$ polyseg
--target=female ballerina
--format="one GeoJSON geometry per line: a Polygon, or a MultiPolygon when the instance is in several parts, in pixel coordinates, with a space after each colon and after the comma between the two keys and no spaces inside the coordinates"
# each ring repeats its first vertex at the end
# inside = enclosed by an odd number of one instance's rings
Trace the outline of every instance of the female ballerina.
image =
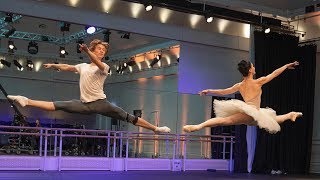
{"type": "Polygon", "coordinates": [[[208,127],[224,126],[246,124],[244,125],[258,126],[273,134],[281,130],[279,124],[280,124],[287,120],[295,121],[297,117],[303,116],[301,112],[292,112],[282,115],[276,115],[276,112],[270,108],[260,108],[262,90],[262,86],[278,76],[287,69],[292,69],[300,63],[296,61],[285,65],[277,69],[267,76],[256,79],[252,78],[255,74],[255,68],[252,63],[242,60],[238,65],[238,69],[243,76],[243,81],[240,82],[227,89],[207,89],[199,92],[200,96],[210,93],[220,95],[225,95],[232,94],[239,91],[245,102],[233,99],[231,100],[214,100],[213,104],[216,117],[197,125],[185,125],[182,129],[186,132],[190,132],[197,131],[203,128],[208,127]]]}
{"type": "Polygon", "coordinates": [[[145,120],[136,116],[134,116],[126,112],[122,109],[112,104],[107,100],[103,90],[104,82],[108,74],[109,66],[101,61],[108,52],[109,44],[100,40],[96,39],[90,43],[89,49],[85,44],[80,44],[80,50],[86,53],[91,60],[91,64],[83,63],[75,65],[61,64],[44,64],[44,68],[52,68],[64,71],[76,72],[80,74],[80,79],[79,83],[80,87],[80,100],[62,101],[57,101],[53,102],[33,100],[22,96],[15,96],[9,95],[8,98],[20,104],[22,107],[27,106],[32,106],[51,111],[60,110],[72,113],[79,113],[86,114],[97,113],[106,116],[125,121],[133,124],[153,131],[156,133],[169,133],[171,129],[165,126],[161,127],[156,127],[145,120]]]}

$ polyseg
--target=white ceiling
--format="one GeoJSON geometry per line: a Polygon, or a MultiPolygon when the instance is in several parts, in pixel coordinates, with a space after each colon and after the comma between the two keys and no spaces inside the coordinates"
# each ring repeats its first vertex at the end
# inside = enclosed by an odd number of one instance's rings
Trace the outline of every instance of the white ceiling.
{"type": "MultiPolygon", "coordinates": [[[[316,5],[316,4],[320,3],[320,0],[205,0],[206,5],[207,4],[220,7],[241,11],[254,11],[264,13],[266,14],[277,15],[289,18],[289,17],[293,17],[303,15],[305,15],[305,7],[312,5],[316,5]]],[[[191,0],[191,2],[203,3],[204,1],[202,0],[191,0]]]]}
{"type": "MultiPolygon", "coordinates": [[[[294,10],[306,7],[306,6],[319,3],[319,1],[317,0],[232,0],[233,3],[242,2],[245,4],[246,3],[248,3],[254,5],[268,7],[281,10],[294,10]]],[[[206,1],[221,2],[227,2],[224,0],[225,1],[220,0],[208,0],[206,1]]],[[[230,0],[229,2],[231,2],[230,0]]]]}

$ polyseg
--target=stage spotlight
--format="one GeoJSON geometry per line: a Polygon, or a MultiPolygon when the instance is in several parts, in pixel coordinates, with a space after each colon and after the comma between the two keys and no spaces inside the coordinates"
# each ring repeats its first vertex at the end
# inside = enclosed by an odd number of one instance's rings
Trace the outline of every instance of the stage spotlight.
{"type": "Polygon", "coordinates": [[[205,16],[206,21],[207,23],[211,23],[212,22],[214,18],[211,16],[205,16]]]}
{"type": "Polygon", "coordinates": [[[13,62],[17,67],[19,71],[23,71],[24,69],[22,65],[16,60],[13,61],[13,62]]]}
{"type": "Polygon", "coordinates": [[[27,64],[26,67],[28,71],[32,71],[34,67],[34,65],[32,61],[33,60],[27,60],[27,64]]]}
{"type": "Polygon", "coordinates": [[[271,30],[269,29],[271,28],[267,28],[263,31],[267,34],[268,32],[269,34],[271,30]]]}
{"type": "Polygon", "coordinates": [[[214,19],[212,15],[212,13],[208,12],[206,12],[204,16],[206,20],[207,23],[211,23],[214,19]]]}
{"type": "Polygon", "coordinates": [[[9,40],[8,43],[8,52],[10,53],[14,53],[14,50],[17,50],[16,46],[15,46],[13,41],[11,40],[9,40]]]}
{"type": "Polygon", "coordinates": [[[131,60],[127,62],[127,65],[132,67],[132,66],[136,65],[136,63],[134,59],[131,59],[131,60]]]}
{"type": "Polygon", "coordinates": [[[126,39],[130,39],[130,33],[126,33],[122,35],[121,38],[126,39]]]}
{"type": "Polygon", "coordinates": [[[147,12],[152,10],[153,8],[154,7],[150,4],[145,4],[145,9],[147,12]]]}
{"type": "Polygon", "coordinates": [[[96,32],[96,28],[93,26],[86,26],[85,29],[88,34],[92,34],[96,32]]]}
{"type": "Polygon", "coordinates": [[[6,38],[7,38],[14,34],[16,30],[13,26],[11,29],[4,34],[6,38]]]}
{"type": "Polygon", "coordinates": [[[13,22],[13,14],[11,13],[6,13],[5,22],[9,23],[13,22]]]}
{"type": "Polygon", "coordinates": [[[155,57],[159,60],[163,57],[161,56],[163,55],[159,54],[155,57]]]}
{"type": "Polygon", "coordinates": [[[28,52],[31,54],[37,54],[38,52],[38,44],[34,41],[30,41],[28,47],[28,52]]]}
{"type": "Polygon", "coordinates": [[[1,58],[0,63],[8,67],[12,66],[11,65],[11,63],[3,59],[2,60],[1,58]]]}
{"type": "Polygon", "coordinates": [[[124,72],[128,67],[127,63],[124,63],[122,66],[122,67],[121,71],[124,72]]]}
{"type": "Polygon", "coordinates": [[[152,67],[161,59],[155,58],[154,58],[150,64],[150,67],[152,67]]]}
{"type": "Polygon", "coordinates": [[[120,74],[122,71],[122,66],[120,64],[117,68],[116,72],[120,74]]]}
{"type": "Polygon", "coordinates": [[[60,46],[60,50],[59,53],[61,58],[65,58],[65,55],[68,55],[68,53],[65,49],[65,47],[60,46]]]}

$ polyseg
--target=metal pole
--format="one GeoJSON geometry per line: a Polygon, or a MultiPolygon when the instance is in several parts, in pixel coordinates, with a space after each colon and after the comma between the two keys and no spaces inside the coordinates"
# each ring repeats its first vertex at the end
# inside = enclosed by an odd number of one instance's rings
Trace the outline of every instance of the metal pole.
{"type": "Polygon", "coordinates": [[[43,142],[42,144],[43,138],[43,129],[41,129],[40,132],[40,140],[39,144],[40,142],[39,149],[39,156],[42,156],[42,146],[43,142]]]}
{"type": "Polygon", "coordinates": [[[231,138],[230,147],[230,161],[229,166],[230,164],[229,171],[232,172],[233,170],[233,137],[231,138]]]}
{"type": "Polygon", "coordinates": [[[62,151],[62,139],[63,131],[60,131],[60,137],[59,141],[60,139],[59,146],[59,150],[58,165],[58,171],[61,171],[61,165],[62,151]]]}
{"type": "Polygon", "coordinates": [[[115,158],[116,146],[116,132],[114,132],[114,136],[113,149],[113,158],[115,158]]]}
{"type": "Polygon", "coordinates": [[[45,135],[45,142],[44,157],[44,163],[43,170],[46,171],[46,164],[47,150],[48,135],[48,131],[46,128],[45,135]]]}
{"type": "Polygon", "coordinates": [[[225,159],[225,155],[226,151],[225,152],[226,148],[226,138],[224,136],[223,141],[223,159],[225,159]]]}
{"type": "Polygon", "coordinates": [[[108,133],[107,146],[107,156],[109,159],[110,154],[109,156],[110,152],[110,130],[108,133]]]}
{"type": "Polygon", "coordinates": [[[54,156],[56,156],[57,144],[57,130],[55,130],[54,144],[54,156]]]}
{"type": "Polygon", "coordinates": [[[123,146],[122,148],[122,142],[123,132],[121,132],[120,135],[119,148],[120,149],[119,152],[120,150],[119,154],[120,158],[122,158],[122,150],[123,146]]]}

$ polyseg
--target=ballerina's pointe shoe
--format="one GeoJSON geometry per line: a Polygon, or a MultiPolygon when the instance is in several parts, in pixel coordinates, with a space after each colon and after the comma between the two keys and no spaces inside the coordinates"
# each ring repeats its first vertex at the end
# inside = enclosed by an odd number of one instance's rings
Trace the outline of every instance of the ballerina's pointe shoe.
{"type": "Polygon", "coordinates": [[[293,113],[291,117],[291,121],[295,122],[296,120],[296,118],[301,117],[303,116],[302,112],[291,112],[293,113]]]}
{"type": "Polygon", "coordinates": [[[25,107],[27,104],[28,106],[28,98],[27,98],[23,96],[18,96],[8,95],[7,97],[11,100],[18,103],[20,106],[25,107]]]}
{"type": "Polygon", "coordinates": [[[166,126],[162,126],[164,127],[157,127],[154,132],[157,133],[170,133],[171,131],[171,129],[166,126]]]}

